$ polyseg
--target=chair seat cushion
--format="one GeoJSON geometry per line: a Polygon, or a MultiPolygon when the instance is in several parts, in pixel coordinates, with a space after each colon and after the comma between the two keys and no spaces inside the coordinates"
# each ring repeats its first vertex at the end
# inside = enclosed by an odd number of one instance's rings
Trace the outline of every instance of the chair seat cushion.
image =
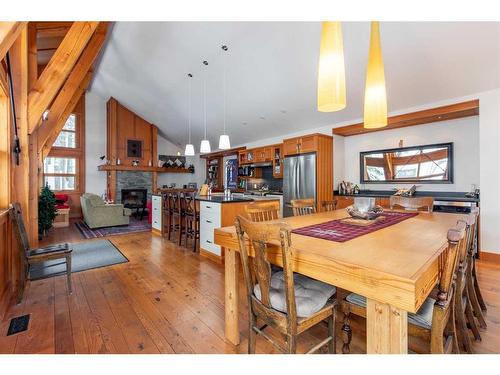
{"type": "MultiPolygon", "coordinates": [[[[432,298],[427,298],[424,302],[419,310],[416,314],[410,313],[408,315],[408,321],[409,323],[423,328],[430,329],[432,325],[433,307],[436,301],[432,298]]],[[[347,301],[355,305],[366,308],[366,297],[360,295],[355,293],[350,293],[346,298],[347,301]]]]}
{"type": "MultiPolygon", "coordinates": [[[[310,278],[300,274],[294,273],[294,284],[297,314],[298,317],[309,317],[323,308],[327,302],[336,292],[336,287],[310,278]]],[[[271,276],[270,295],[271,306],[276,310],[287,313],[285,290],[285,284],[283,271],[278,271],[271,276]]],[[[261,295],[260,287],[257,283],[254,288],[255,295],[260,301],[261,295]]]]}

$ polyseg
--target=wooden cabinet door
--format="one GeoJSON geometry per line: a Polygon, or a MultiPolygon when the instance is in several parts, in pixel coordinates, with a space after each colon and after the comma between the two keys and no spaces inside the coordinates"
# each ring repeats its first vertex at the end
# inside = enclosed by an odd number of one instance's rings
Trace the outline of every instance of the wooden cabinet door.
{"type": "Polygon", "coordinates": [[[273,156],[273,151],[272,147],[266,147],[262,149],[263,158],[263,162],[264,161],[268,162],[273,160],[272,154],[273,156]]]}
{"type": "Polygon", "coordinates": [[[273,168],[273,177],[276,178],[283,178],[283,163],[282,154],[283,156],[282,146],[280,145],[281,146],[276,146],[272,148],[273,168]]]}
{"type": "Polygon", "coordinates": [[[252,151],[247,151],[246,156],[247,163],[253,163],[255,159],[254,158],[254,150],[250,150],[252,151]]]}
{"type": "Polygon", "coordinates": [[[309,136],[304,136],[300,138],[300,153],[304,153],[317,151],[317,138],[314,134],[309,136]]]}
{"type": "Polygon", "coordinates": [[[240,151],[239,154],[239,165],[242,165],[247,163],[247,152],[245,151],[240,151]]]}
{"type": "Polygon", "coordinates": [[[298,143],[299,139],[297,138],[292,138],[294,139],[289,139],[284,141],[283,146],[283,156],[292,155],[298,154],[298,143]]]}
{"type": "Polygon", "coordinates": [[[337,209],[343,209],[353,204],[354,203],[354,199],[353,197],[349,197],[339,196],[334,199],[337,199],[337,209]]]}
{"type": "Polygon", "coordinates": [[[257,163],[264,161],[263,156],[263,149],[261,148],[257,149],[256,149],[252,152],[254,152],[254,161],[257,163]]]}
{"type": "Polygon", "coordinates": [[[388,198],[376,198],[376,205],[380,205],[382,207],[387,209],[390,208],[390,199],[388,198]]]}

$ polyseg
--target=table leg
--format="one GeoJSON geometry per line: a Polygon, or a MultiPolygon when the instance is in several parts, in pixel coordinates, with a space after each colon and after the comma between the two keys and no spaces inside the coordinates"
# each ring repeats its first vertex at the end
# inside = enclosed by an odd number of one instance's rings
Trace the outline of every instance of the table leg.
{"type": "Polygon", "coordinates": [[[408,349],[407,326],[407,312],[391,305],[368,299],[367,302],[367,354],[406,354],[408,349]]]}
{"type": "Polygon", "coordinates": [[[239,260],[236,251],[226,248],[225,250],[225,336],[232,344],[237,345],[240,343],[240,337],[238,320],[239,314],[238,306],[239,296],[239,284],[238,286],[239,278],[239,260]]]}

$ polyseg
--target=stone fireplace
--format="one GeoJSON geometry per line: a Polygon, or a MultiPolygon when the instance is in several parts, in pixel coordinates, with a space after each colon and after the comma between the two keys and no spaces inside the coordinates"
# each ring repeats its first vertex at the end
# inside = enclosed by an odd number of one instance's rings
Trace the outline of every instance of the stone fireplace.
{"type": "Polygon", "coordinates": [[[152,189],[153,191],[152,182],[152,172],[136,171],[117,171],[116,174],[116,199],[115,199],[117,203],[123,203],[122,198],[122,190],[140,190],[145,189],[147,193],[146,201],[151,199],[152,189]]]}

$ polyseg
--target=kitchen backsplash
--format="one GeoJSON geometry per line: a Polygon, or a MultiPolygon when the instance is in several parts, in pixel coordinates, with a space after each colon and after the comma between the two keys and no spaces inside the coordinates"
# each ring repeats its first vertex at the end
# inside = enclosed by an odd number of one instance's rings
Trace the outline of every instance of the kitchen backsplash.
{"type": "Polygon", "coordinates": [[[272,167],[262,167],[262,177],[258,178],[249,178],[247,181],[247,190],[256,190],[261,188],[262,186],[267,185],[269,188],[269,190],[276,191],[282,191],[283,181],[282,179],[277,179],[273,177],[273,172],[272,167]]]}

